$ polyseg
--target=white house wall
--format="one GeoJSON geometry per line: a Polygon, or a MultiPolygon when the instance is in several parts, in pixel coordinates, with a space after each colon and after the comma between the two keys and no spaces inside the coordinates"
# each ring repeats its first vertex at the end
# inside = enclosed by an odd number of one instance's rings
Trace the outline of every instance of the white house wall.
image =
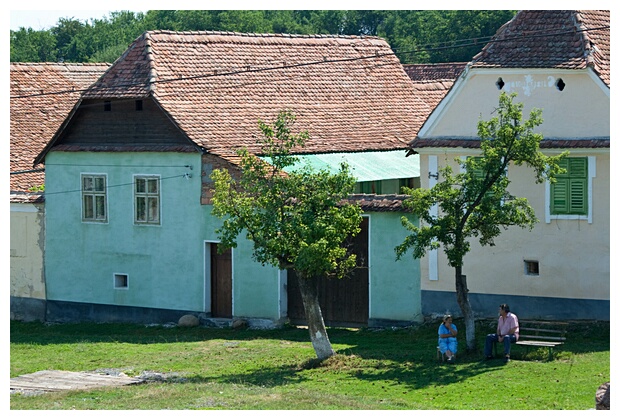
{"type": "Polygon", "coordinates": [[[565,139],[591,139],[610,136],[610,110],[609,91],[589,69],[580,72],[542,69],[513,69],[491,70],[473,69],[454,85],[453,89],[433,113],[418,135],[422,138],[477,138],[477,123],[480,119],[487,120],[494,116],[493,111],[497,107],[500,91],[517,93],[516,101],[524,103],[524,119],[526,119],[533,107],[542,109],[544,123],[537,128],[548,139],[560,138],[565,139]],[[564,91],[559,91],[555,84],[560,77],[565,84],[564,91]],[[499,90],[496,84],[500,77],[505,83],[503,89],[499,90]]]}
{"type": "Polygon", "coordinates": [[[11,203],[10,210],[10,277],[11,319],[27,321],[44,319],[46,294],[43,261],[44,237],[44,204],[11,203]]]}

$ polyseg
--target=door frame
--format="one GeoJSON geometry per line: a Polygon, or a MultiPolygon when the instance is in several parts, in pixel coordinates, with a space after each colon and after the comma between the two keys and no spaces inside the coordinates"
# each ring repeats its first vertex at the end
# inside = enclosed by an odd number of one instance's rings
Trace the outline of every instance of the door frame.
{"type": "MultiPolygon", "coordinates": [[[[204,272],[203,291],[203,311],[206,313],[212,313],[212,298],[211,289],[212,285],[211,272],[211,245],[220,243],[220,240],[203,240],[203,268],[204,272]]],[[[235,286],[234,269],[235,262],[234,257],[234,248],[230,248],[231,256],[231,290],[232,288],[231,303],[232,313],[235,314],[234,289],[235,286]]]]}

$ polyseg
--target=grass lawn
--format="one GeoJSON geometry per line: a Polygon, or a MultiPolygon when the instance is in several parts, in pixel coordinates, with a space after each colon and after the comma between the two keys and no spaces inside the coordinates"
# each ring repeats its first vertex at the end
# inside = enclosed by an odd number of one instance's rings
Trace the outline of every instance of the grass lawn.
{"type": "MultiPolygon", "coordinates": [[[[467,355],[464,345],[464,325],[461,332],[457,364],[451,365],[438,362],[435,349],[439,322],[410,328],[382,330],[331,328],[327,331],[337,355],[321,363],[316,361],[307,330],[289,326],[276,330],[238,330],[197,327],[187,328],[122,324],[80,324],[46,325],[39,323],[11,322],[10,377],[45,370],[121,373],[149,378],[144,384],[94,390],[58,392],[35,395],[12,394],[9,401],[11,410],[189,410],[206,409],[229,410],[541,410],[589,410],[595,407],[595,392],[601,384],[610,380],[610,331],[608,322],[571,322],[567,343],[555,351],[553,360],[547,361],[546,350],[524,350],[515,345],[512,361],[506,364],[498,359],[483,363],[481,351],[467,355]]],[[[486,333],[492,332],[489,320],[477,323],[477,334],[480,350],[486,333]]],[[[461,328],[462,319],[454,322],[461,328]]]]}

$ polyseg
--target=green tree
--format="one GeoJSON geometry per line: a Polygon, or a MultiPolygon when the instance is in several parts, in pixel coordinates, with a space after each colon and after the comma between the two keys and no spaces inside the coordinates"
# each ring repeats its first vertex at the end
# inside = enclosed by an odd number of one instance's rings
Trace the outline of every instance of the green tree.
{"type": "Polygon", "coordinates": [[[56,38],[48,31],[36,31],[30,28],[26,29],[22,27],[17,31],[10,30],[10,62],[57,62],[57,58],[56,38]]]}
{"type": "Polygon", "coordinates": [[[88,57],[92,51],[92,46],[84,42],[84,32],[88,30],[88,24],[82,22],[77,19],[60,18],[57,26],[52,28],[51,32],[55,37],[57,41],[58,56],[60,60],[70,62],[86,62],[88,57]]]}
{"type": "Polygon", "coordinates": [[[558,163],[568,152],[552,157],[546,156],[538,149],[543,136],[533,132],[534,128],[542,124],[542,110],[533,108],[527,121],[523,122],[522,115],[523,104],[514,102],[515,94],[501,93],[496,116],[487,121],[478,121],[478,135],[480,139],[481,155],[457,160],[466,170],[455,175],[449,165],[438,170],[441,181],[429,189],[406,190],[410,197],[403,202],[405,206],[421,220],[419,227],[403,216],[402,224],[410,233],[396,249],[397,259],[411,249],[414,258],[422,258],[428,249],[436,249],[442,246],[448,259],[448,264],[455,269],[455,280],[457,301],[465,320],[467,350],[475,350],[475,317],[469,299],[466,279],[462,274],[463,259],[470,249],[469,238],[478,237],[481,245],[493,246],[495,238],[506,228],[513,226],[532,229],[538,221],[526,198],[513,197],[508,191],[509,181],[506,170],[510,164],[520,166],[525,164],[534,170],[536,183],[541,183],[546,179],[555,183],[555,176],[563,172],[558,163]],[[439,210],[436,215],[432,209],[436,204],[439,210]]]}
{"type": "Polygon", "coordinates": [[[386,39],[402,63],[419,63],[457,61],[469,61],[477,53],[496,30],[514,15],[514,11],[459,10],[455,11],[409,10],[248,10],[151,10],[144,13],[135,13],[128,11],[111,12],[108,18],[94,19],[87,23],[73,18],[59,19],[57,25],[46,31],[35,31],[23,28],[18,31],[11,31],[11,61],[41,62],[63,60],[67,62],[114,62],[134,39],[147,30],[202,31],[230,31],[264,33],[365,35],[379,36],[386,39]]]}
{"type": "Polygon", "coordinates": [[[93,19],[91,25],[87,27],[83,34],[84,44],[91,46],[88,50],[88,62],[106,62],[111,63],[118,59],[131,43],[142,33],[146,30],[145,22],[143,13],[136,13],[128,11],[122,11],[120,12],[111,12],[109,18],[93,19]]]}
{"type": "Polygon", "coordinates": [[[499,27],[514,17],[515,11],[503,10],[403,10],[388,14],[378,31],[378,35],[386,39],[398,56],[402,63],[420,63],[465,62],[469,61],[476,55],[495,33],[499,27]]]}
{"type": "Polygon", "coordinates": [[[244,231],[248,240],[253,241],[253,258],[260,263],[276,266],[282,269],[293,269],[297,275],[312,344],[318,358],[323,360],[334,354],[325,326],[318,299],[318,279],[322,276],[344,277],[356,264],[356,259],[343,244],[348,237],[356,235],[360,231],[361,209],[357,206],[342,201],[353,191],[355,181],[345,164],[337,174],[331,174],[327,171],[313,171],[310,167],[284,172],[298,160],[290,154],[294,148],[302,147],[309,136],[305,131],[295,134],[291,131],[296,117],[289,111],[281,111],[272,125],[259,121],[259,126],[264,138],[258,140],[264,160],[244,149],[239,150],[241,175],[235,180],[227,170],[214,170],[211,177],[214,181],[213,214],[223,219],[222,227],[217,231],[221,241],[220,248],[236,247],[238,236],[244,231]]]}

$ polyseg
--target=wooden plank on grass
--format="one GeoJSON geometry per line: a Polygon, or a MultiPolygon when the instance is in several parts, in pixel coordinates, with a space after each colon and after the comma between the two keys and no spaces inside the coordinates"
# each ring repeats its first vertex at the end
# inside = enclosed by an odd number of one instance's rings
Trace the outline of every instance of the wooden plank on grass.
{"type": "Polygon", "coordinates": [[[97,388],[111,386],[121,386],[145,382],[141,379],[125,376],[116,376],[93,373],[50,370],[45,370],[9,379],[11,390],[34,390],[51,392],[56,391],[77,390],[97,388]]]}

